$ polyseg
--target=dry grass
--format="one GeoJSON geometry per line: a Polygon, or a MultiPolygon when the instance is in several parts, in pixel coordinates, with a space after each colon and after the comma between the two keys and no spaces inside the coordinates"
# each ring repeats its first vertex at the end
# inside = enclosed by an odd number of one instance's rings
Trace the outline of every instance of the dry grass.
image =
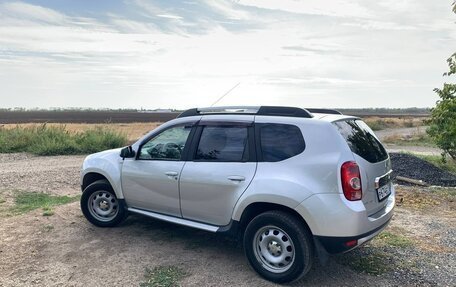
{"type": "MultiPolygon", "coordinates": [[[[59,127],[64,126],[67,131],[74,133],[82,132],[99,127],[103,128],[107,128],[126,135],[129,142],[133,142],[151,130],[162,124],[157,122],[158,123],[114,123],[96,124],[74,123],[68,123],[64,124],[56,123],[49,123],[45,125],[52,127],[59,127]]],[[[18,126],[23,127],[29,127],[38,126],[42,124],[28,123],[24,124],[4,124],[3,127],[8,129],[10,128],[14,128],[18,126]]]]}
{"type": "Polygon", "coordinates": [[[425,210],[427,211],[436,209],[437,207],[442,213],[451,215],[454,211],[456,207],[456,188],[452,188],[430,187],[426,188],[420,187],[396,186],[396,195],[397,205],[405,208],[409,208],[417,210],[425,210]]]}
{"type": "Polygon", "coordinates": [[[389,128],[399,128],[416,127],[423,126],[424,124],[425,119],[423,118],[388,118],[370,117],[366,117],[362,119],[375,131],[376,130],[381,130],[389,128]]]}
{"type": "Polygon", "coordinates": [[[383,143],[404,146],[419,146],[436,147],[436,146],[432,139],[428,136],[424,127],[416,127],[416,129],[413,133],[409,134],[402,134],[396,133],[391,135],[385,136],[382,140],[383,143]]]}

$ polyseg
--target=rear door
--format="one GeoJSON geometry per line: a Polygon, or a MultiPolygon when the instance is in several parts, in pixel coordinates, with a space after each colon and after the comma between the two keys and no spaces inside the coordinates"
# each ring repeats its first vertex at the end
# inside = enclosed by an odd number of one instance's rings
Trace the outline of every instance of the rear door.
{"type": "Polygon", "coordinates": [[[230,221],[234,207],[238,199],[247,188],[254,176],[256,168],[254,145],[253,116],[236,116],[237,121],[202,120],[196,130],[191,150],[190,159],[186,164],[182,171],[180,179],[180,188],[181,210],[184,218],[220,226],[227,225],[230,221]]]}
{"type": "Polygon", "coordinates": [[[360,168],[363,194],[362,200],[366,208],[368,215],[372,215],[383,208],[391,191],[391,165],[388,153],[370,128],[362,121],[358,119],[350,119],[348,120],[333,122],[346,141],[354,155],[356,161],[360,168]]]}

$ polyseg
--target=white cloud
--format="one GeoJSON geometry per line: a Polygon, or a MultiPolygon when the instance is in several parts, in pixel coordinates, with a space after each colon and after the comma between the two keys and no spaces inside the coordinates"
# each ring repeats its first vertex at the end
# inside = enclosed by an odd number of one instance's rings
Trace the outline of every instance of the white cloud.
{"type": "Polygon", "coordinates": [[[186,4],[206,9],[205,15],[190,14],[184,9],[165,8],[148,1],[136,0],[127,14],[104,12],[100,15],[69,15],[54,9],[18,2],[7,2],[0,4],[0,97],[7,106],[83,106],[126,107],[167,107],[182,108],[208,105],[237,83],[242,83],[219,104],[280,104],[310,106],[354,107],[359,106],[430,106],[436,101],[431,89],[442,84],[441,74],[446,70],[444,59],[453,51],[456,36],[445,4],[430,8],[428,3],[404,1],[393,3],[380,2],[375,4],[352,0],[339,0],[329,5],[320,1],[234,1],[208,1],[186,4]],[[433,25],[424,28],[421,20],[401,16],[404,11],[421,16],[426,9],[433,11],[432,15],[422,17],[433,25]]]}
{"type": "Polygon", "coordinates": [[[16,18],[22,18],[30,20],[35,20],[42,21],[48,23],[60,24],[66,22],[66,17],[62,14],[50,9],[43,7],[29,4],[21,2],[7,2],[0,5],[2,11],[6,14],[16,18]]]}
{"type": "Polygon", "coordinates": [[[157,14],[156,16],[158,17],[170,19],[182,19],[184,18],[176,15],[166,14],[157,14]]]}
{"type": "Polygon", "coordinates": [[[347,0],[319,1],[321,0],[283,0],[240,0],[239,3],[243,5],[252,6],[268,9],[285,11],[290,13],[334,16],[345,17],[370,17],[372,12],[366,9],[359,4],[359,1],[347,0]]]}
{"type": "Polygon", "coordinates": [[[216,11],[219,12],[227,18],[230,19],[235,20],[250,19],[251,16],[250,16],[248,12],[238,7],[238,6],[235,1],[224,0],[220,1],[207,0],[203,0],[204,4],[207,5],[216,11]]]}

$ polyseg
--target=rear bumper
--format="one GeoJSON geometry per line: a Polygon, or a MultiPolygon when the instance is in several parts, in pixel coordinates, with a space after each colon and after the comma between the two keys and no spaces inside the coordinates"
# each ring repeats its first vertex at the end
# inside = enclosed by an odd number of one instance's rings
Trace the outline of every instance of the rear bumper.
{"type": "Polygon", "coordinates": [[[395,193],[393,189],[391,194],[384,202],[383,208],[374,214],[368,215],[362,201],[347,201],[342,194],[316,194],[305,200],[299,205],[295,209],[305,220],[314,236],[329,253],[337,253],[344,252],[357,247],[370,240],[383,230],[388,224],[393,216],[395,201],[395,193]]]}
{"type": "Polygon", "coordinates": [[[319,241],[319,242],[325,249],[328,253],[333,254],[346,252],[356,248],[366,243],[372,239],[382,231],[387,226],[390,221],[389,220],[379,227],[368,232],[357,236],[345,237],[314,236],[314,238],[319,241]]]}

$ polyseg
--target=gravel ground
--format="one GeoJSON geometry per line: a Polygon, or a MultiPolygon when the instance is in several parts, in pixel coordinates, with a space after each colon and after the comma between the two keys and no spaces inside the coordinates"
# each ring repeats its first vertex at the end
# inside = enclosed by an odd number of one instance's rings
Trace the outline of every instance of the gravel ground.
{"type": "Polygon", "coordinates": [[[26,191],[41,192],[63,195],[69,195],[79,192],[79,179],[81,167],[85,156],[63,156],[41,157],[23,153],[17,153],[13,154],[0,154],[0,187],[7,190],[22,189],[26,191]]]}
{"type": "Polygon", "coordinates": [[[449,186],[456,187],[456,175],[440,169],[431,164],[426,161],[412,155],[406,154],[390,153],[393,171],[393,177],[402,176],[414,179],[421,180],[431,185],[442,186],[449,186]]]}
{"type": "MultiPolygon", "coordinates": [[[[88,223],[81,214],[79,204],[75,202],[57,207],[53,216],[42,216],[42,210],[37,210],[21,215],[4,217],[0,215],[0,286],[137,286],[144,281],[144,269],[159,266],[179,266],[188,275],[180,282],[181,286],[277,286],[260,278],[250,268],[237,242],[218,235],[162,222],[135,215],[131,216],[118,228],[98,228],[88,223]]],[[[331,257],[326,266],[315,265],[304,281],[290,286],[455,286],[455,221],[454,203],[439,206],[430,210],[408,208],[405,199],[403,205],[396,208],[396,214],[386,231],[393,232],[399,231],[413,241],[413,245],[404,248],[381,244],[377,239],[350,253],[331,257]],[[379,258],[381,264],[390,267],[383,275],[368,275],[365,270],[369,262],[359,268],[354,268],[351,263],[369,256],[379,258]]],[[[35,157],[23,154],[0,155],[0,197],[14,196],[14,190],[21,190],[70,195],[80,194],[79,185],[79,171],[84,156],[35,157]]],[[[397,189],[402,193],[413,192],[412,187],[401,187],[397,189]]],[[[0,203],[0,210],[5,203],[0,203]]]]}

